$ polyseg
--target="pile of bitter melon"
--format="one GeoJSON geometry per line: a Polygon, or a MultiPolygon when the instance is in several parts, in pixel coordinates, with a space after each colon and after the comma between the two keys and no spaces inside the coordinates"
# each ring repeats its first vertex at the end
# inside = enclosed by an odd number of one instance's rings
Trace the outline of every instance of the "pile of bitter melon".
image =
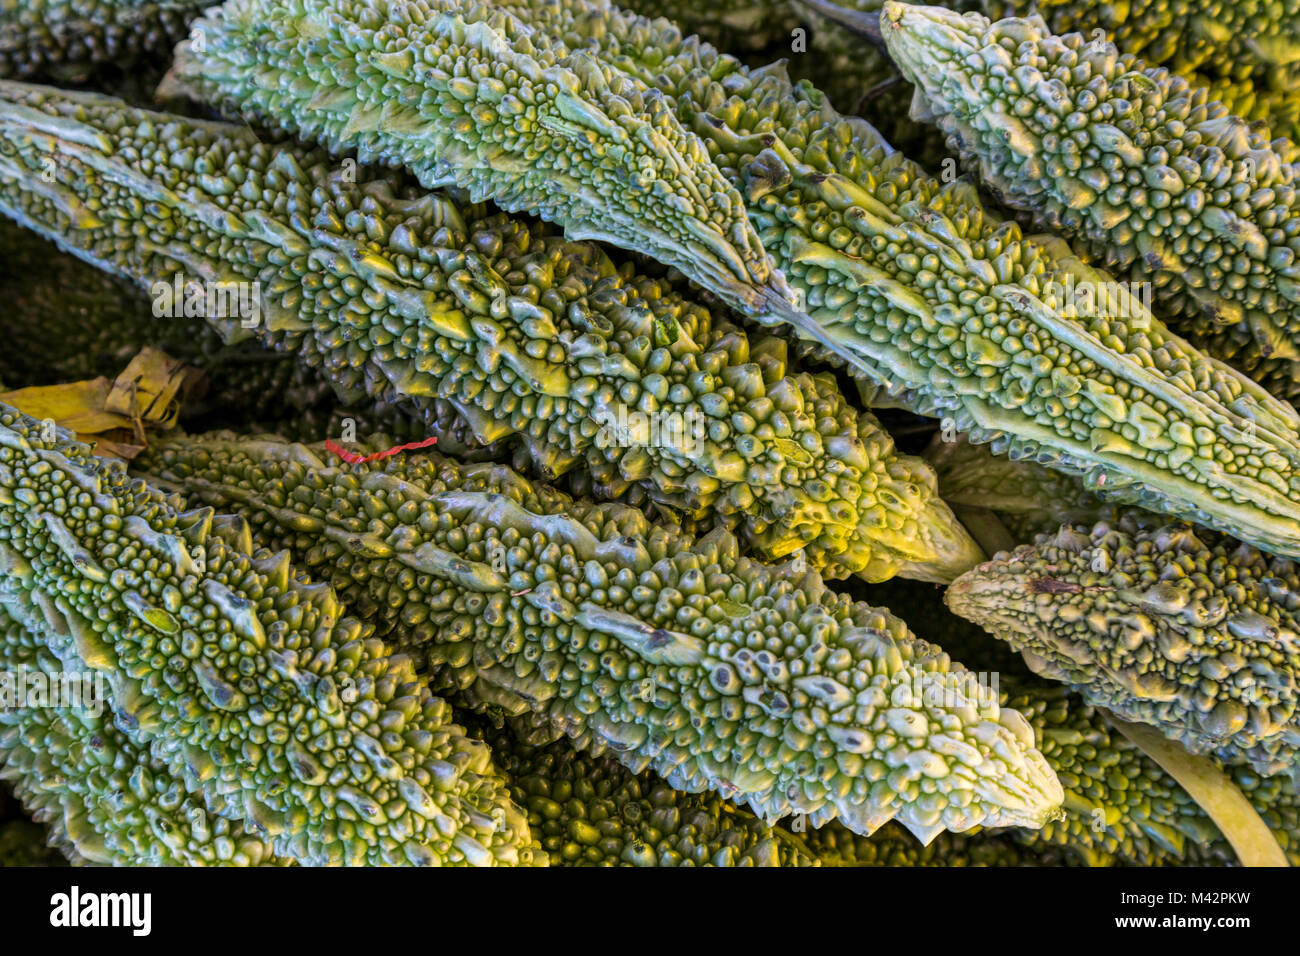
{"type": "Polygon", "coordinates": [[[952,9],[881,2],[479,0],[29,0],[0,7],[0,380],[0,863],[142,865],[866,866],[1287,864],[1300,856],[1300,419],[1300,151],[1300,5],[1172,0],[1152,5],[964,0],[952,9]],[[201,370],[207,390],[178,393],[168,414],[140,415],[154,385],[122,371],[147,347],[201,370]],[[132,425],[129,444],[95,438],[107,410],[132,425]]]}

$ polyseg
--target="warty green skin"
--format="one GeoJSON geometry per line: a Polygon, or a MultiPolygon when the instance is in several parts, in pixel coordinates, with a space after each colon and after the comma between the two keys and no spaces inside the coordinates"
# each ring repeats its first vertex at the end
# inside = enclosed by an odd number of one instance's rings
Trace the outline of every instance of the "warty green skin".
{"type": "Polygon", "coordinates": [[[783,829],[768,826],[746,810],[736,808],[713,793],[690,794],[674,790],[648,770],[637,775],[609,756],[594,756],[574,749],[565,739],[540,747],[521,742],[511,732],[484,724],[480,735],[491,746],[495,762],[509,780],[514,801],[527,812],[531,832],[547,853],[552,866],[614,866],[809,867],[821,865],[801,840],[783,829]]]}
{"type": "Polygon", "coordinates": [[[1195,85],[1207,86],[1235,115],[1268,121],[1275,134],[1298,140],[1296,93],[1300,86],[1300,8],[1298,0],[1163,0],[1156,2],[1130,2],[1095,3],[1084,0],[984,0],[961,8],[977,8],[991,20],[1039,14],[1055,34],[1079,32],[1090,36],[1102,29],[1119,48],[1152,64],[1165,66],[1195,85]]]}
{"type": "Polygon", "coordinates": [[[426,187],[457,187],[510,211],[525,211],[562,225],[571,238],[598,240],[642,252],[675,267],[746,314],[799,316],[746,218],[742,197],[710,160],[701,140],[678,123],[661,94],[581,53],[571,56],[556,50],[507,11],[465,0],[235,0],[195,21],[192,41],[179,45],[166,91],[183,90],[227,110],[318,140],[335,152],[355,150],[362,160],[406,165],[426,187]]]}
{"type": "Polygon", "coordinates": [[[50,631],[73,637],[57,655],[105,674],[119,725],[217,813],[269,839],[276,853],[305,864],[515,864],[533,859],[526,822],[511,801],[484,745],[466,738],[444,701],[432,696],[408,657],[393,654],[355,618],[343,618],[334,592],[291,571],[287,554],[253,553],[248,530],[218,528],[210,510],[179,513],[168,499],[60,432],[52,441],[43,441],[40,423],[5,406],[0,409],[0,555],[8,582],[41,611],[50,631]]]}
{"type": "MultiPolygon", "coordinates": [[[[419,416],[445,441],[450,438],[467,447],[475,441],[448,403],[421,395],[403,394],[369,355],[374,346],[364,328],[340,326],[370,308],[339,288],[356,275],[345,266],[336,275],[331,267],[350,261],[329,251],[311,265],[304,257],[303,237],[312,235],[317,186],[324,189],[318,204],[328,205],[332,182],[346,183],[346,171],[327,168],[324,154],[308,151],[255,151],[256,139],[247,129],[231,138],[234,127],[131,108],[111,97],[0,81],[0,99],[13,99],[0,112],[20,126],[14,110],[43,105],[50,116],[76,117],[63,133],[95,142],[99,155],[86,154],[93,170],[70,157],[62,172],[80,185],[58,181],[46,184],[36,170],[22,168],[23,157],[48,176],[78,144],[50,135],[51,127],[0,162],[0,210],[69,253],[106,272],[142,285],[153,297],[156,282],[170,286],[178,273],[187,281],[262,283],[259,324],[251,330],[236,318],[210,313],[202,318],[231,346],[252,339],[275,350],[295,354],[302,363],[326,372],[336,395],[348,404],[397,402],[419,416]],[[159,215],[154,234],[142,241],[123,241],[121,229],[140,220],[141,206],[159,215]],[[231,174],[246,178],[251,166],[254,177],[246,196],[237,194],[232,181],[194,172],[229,162],[231,174]],[[119,150],[149,168],[149,174],[111,162],[119,150]],[[183,182],[200,190],[188,206],[172,188],[183,182]],[[286,222],[267,224],[267,236],[255,231],[275,212],[286,222]],[[147,149],[160,127],[171,136],[147,149]],[[189,150],[202,142],[208,151],[198,160],[189,150]],[[304,282],[312,287],[310,304],[302,302],[304,282]],[[86,212],[88,204],[106,215],[107,222],[86,212]],[[190,243],[187,249],[174,242],[176,230],[190,243]],[[314,324],[298,317],[299,309],[318,319],[314,324]],[[256,223],[253,231],[230,207],[256,223]],[[117,185],[104,191],[106,179],[117,185]]],[[[171,318],[201,342],[209,335],[195,317],[171,318]]],[[[22,113],[42,125],[50,119],[22,113]]]]}
{"type": "Polygon", "coordinates": [[[1101,315],[1096,303],[1066,294],[1068,281],[1102,284],[1113,280],[1076,259],[1060,239],[1024,239],[1016,226],[988,216],[968,183],[940,184],[886,145],[868,124],[836,114],[812,87],[791,84],[776,70],[752,71],[661,21],[648,21],[589,0],[516,0],[523,15],[570,49],[584,49],[664,90],[686,123],[706,138],[715,161],[745,190],[752,220],[774,261],[803,299],[836,354],[893,401],[922,414],[952,418],[954,427],[999,453],[1026,454],[1108,490],[1119,500],[1221,529],[1281,553],[1300,554],[1300,416],[1250,380],[1172,335],[1135,300],[1125,321],[1101,315]]]}
{"type": "MultiPolygon", "coordinates": [[[[666,18],[687,34],[692,34],[754,68],[782,59],[794,80],[809,80],[845,115],[859,115],[869,120],[891,145],[930,171],[941,171],[948,156],[942,135],[929,124],[916,122],[907,115],[912,91],[886,55],[864,44],[862,38],[796,0],[763,0],[757,4],[742,0],[719,0],[706,4],[669,0],[632,0],[619,5],[646,18],[666,18]]],[[[882,0],[860,0],[851,6],[860,10],[878,10],[882,0]]]]}
{"type": "Polygon", "coordinates": [[[912,113],[935,121],[1003,201],[1056,232],[1086,241],[1095,257],[1147,284],[1193,334],[1202,337],[1226,336],[1240,346],[1223,353],[1236,361],[1279,359],[1288,362],[1291,384],[1278,390],[1289,397],[1300,392],[1300,209],[1294,151],[1287,141],[1274,141],[1182,78],[1149,66],[1102,38],[1091,40],[1077,33],[1054,37],[1040,17],[991,21],[979,15],[887,2],[881,13],[881,31],[895,61],[917,89],[912,113]]]}
{"type": "MultiPolygon", "coordinates": [[[[211,814],[161,762],[114,725],[112,709],[99,700],[100,714],[91,708],[37,703],[0,710],[0,777],[12,782],[16,793],[34,820],[48,824],[54,845],[69,847],[73,858],[97,864],[132,866],[252,866],[279,863],[266,841],[248,833],[241,824],[211,814]]],[[[0,668],[14,681],[26,673],[56,681],[72,681],[89,690],[94,673],[83,667],[67,667],[49,651],[44,637],[20,623],[24,614],[0,609],[0,668]]]]}
{"type": "Polygon", "coordinates": [[[1213,755],[1231,765],[1248,765],[1264,775],[1288,773],[1298,776],[1300,640],[1300,574],[1293,563],[1182,524],[1154,526],[1123,518],[1118,522],[1066,527],[971,570],[947,590],[948,607],[1012,644],[1036,673],[1076,688],[1090,704],[1107,708],[1123,719],[1149,724],[1195,753],[1213,755]]]}
{"type": "Polygon", "coordinates": [[[188,24],[207,4],[199,0],[37,0],[5,0],[0,5],[0,77],[20,79],[42,78],[60,82],[80,82],[102,65],[125,67],[152,56],[166,56],[171,47],[186,34],[188,24]]]}
{"type": "MultiPolygon", "coordinates": [[[[1089,865],[1220,865],[1236,863],[1236,853],[1207,815],[1176,781],[1108,722],[1103,713],[1060,684],[1033,676],[1004,632],[990,633],[945,607],[941,590],[923,583],[897,579],[865,589],[870,602],[885,604],[919,633],[943,634],[944,646],[972,670],[996,676],[1002,704],[1024,714],[1033,728],[1036,744],[1061,782],[1065,792],[1064,813],[1037,830],[1011,830],[1005,834],[1025,846],[1025,852],[1044,865],[1076,861],[1089,865]]],[[[1295,865],[1300,865],[1300,799],[1288,775],[1264,777],[1247,766],[1221,768],[1244,793],[1295,865]]],[[[982,834],[960,841],[974,849],[982,834]]],[[[858,848],[873,841],[855,839],[858,848]]]]}
{"type": "Polygon", "coordinates": [[[156,480],[200,499],[238,505],[266,540],[286,544],[404,649],[425,655],[460,702],[515,714],[533,712],[584,750],[610,752],[637,774],[651,768],[677,790],[714,790],[770,822],[791,812],[807,813],[813,825],[835,818],[864,833],[895,817],[925,841],[946,828],[959,831],[995,820],[1035,827],[1055,809],[1055,784],[1019,735],[1024,729],[1014,713],[977,706],[962,668],[887,612],[832,594],[816,573],[739,558],[736,539],[720,529],[697,541],[624,506],[575,501],[499,466],[461,466],[437,455],[412,455],[354,468],[327,467],[312,447],[215,436],[160,445],[138,464],[156,480]],[[952,686],[954,694],[922,697],[919,687],[952,686]]]}
{"type": "MultiPolygon", "coordinates": [[[[1006,704],[1024,712],[1034,728],[1036,742],[1065,787],[1065,814],[1035,831],[1017,831],[1017,837],[1032,848],[1066,847],[1087,865],[1108,865],[1118,862],[1142,866],[1165,865],[1221,865],[1237,862],[1234,850],[1207,815],[1174,779],[1108,723],[1101,711],[1085,703],[1062,686],[1033,681],[1008,681],[1006,704]]],[[[1228,767],[1224,772],[1241,790],[1270,829],[1293,865],[1300,865],[1300,801],[1288,776],[1262,777],[1247,767],[1228,767]]]]}
{"type": "MultiPolygon", "coordinates": [[[[353,184],[329,170],[323,153],[259,144],[249,130],[127,108],[109,98],[0,84],[0,139],[15,149],[0,160],[0,209],[95,264],[146,285],[184,274],[261,284],[263,314],[258,340],[324,369],[344,399],[411,400],[433,425],[459,413],[483,444],[518,435],[537,471],[549,478],[582,467],[601,496],[621,496],[634,484],[663,507],[736,526],[759,552],[776,559],[802,548],[807,562],[836,578],[856,573],[875,581],[900,573],[946,582],[984,556],[935,492],[932,473],[919,459],[899,455],[879,422],[849,405],[829,375],[790,374],[784,341],[771,336],[755,340],[672,291],[667,282],[618,267],[595,245],[552,235],[547,227],[458,205],[437,194],[394,192],[394,180],[364,178],[353,184]],[[54,162],[54,183],[38,178],[47,161],[54,162]]],[[[236,319],[211,319],[227,336],[249,335],[236,319]]]]}
{"type": "Polygon", "coordinates": [[[1039,14],[1056,33],[1085,32],[1101,27],[1124,48],[1178,72],[1201,71],[1248,80],[1255,65],[1285,67],[1300,62],[1300,3],[1295,0],[1247,0],[1238,4],[1219,0],[1162,0],[1152,4],[1124,3],[1087,4],[1078,0],[980,0],[985,15],[994,19],[1039,14]]]}

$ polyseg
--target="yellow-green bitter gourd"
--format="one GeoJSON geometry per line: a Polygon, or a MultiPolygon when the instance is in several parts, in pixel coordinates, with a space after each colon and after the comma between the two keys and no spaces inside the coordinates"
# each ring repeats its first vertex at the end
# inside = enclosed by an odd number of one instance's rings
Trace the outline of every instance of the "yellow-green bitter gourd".
{"type": "Polygon", "coordinates": [[[484,443],[518,435],[537,470],[549,478],[583,466],[599,493],[615,497],[635,484],[657,503],[692,517],[719,518],[774,560],[796,551],[833,578],[856,573],[875,581],[900,573],[946,582],[983,556],[936,492],[931,469],[914,457],[899,455],[879,422],[849,405],[829,375],[789,374],[783,341],[769,336],[755,341],[655,280],[618,268],[595,244],[571,242],[538,225],[457,205],[445,197],[360,173],[350,181],[318,151],[260,144],[248,129],[126,108],[114,99],[0,84],[0,139],[15,148],[0,160],[0,210],[90,261],[156,289],[166,307],[178,274],[242,290],[252,314],[209,319],[228,335],[250,335],[323,368],[343,395],[412,401],[434,423],[458,412],[484,443]],[[40,178],[48,163],[54,181],[40,178]]]}
{"type": "Polygon", "coordinates": [[[814,825],[835,818],[866,834],[895,817],[925,841],[944,829],[959,831],[978,825],[1038,825],[1056,809],[1057,785],[1027,743],[1028,730],[1013,712],[989,708],[972,675],[888,613],[828,591],[817,572],[741,558],[736,539],[720,528],[701,539],[649,522],[642,513],[620,505],[578,502],[496,465],[463,466],[437,455],[407,456],[359,466],[326,464],[321,448],[217,435],[162,444],[138,463],[156,480],[196,498],[240,507],[266,541],[285,545],[359,607],[367,607],[396,645],[438,667],[439,683],[466,701],[537,715],[585,749],[609,750],[636,773],[652,769],[678,790],[714,790],[771,822],[789,813],[806,813],[814,825]]]}
{"type": "Polygon", "coordinates": [[[661,21],[648,21],[594,0],[514,0],[522,16],[571,50],[585,50],[663,90],[685,122],[707,140],[711,156],[743,190],[763,244],[834,346],[834,354],[870,378],[888,397],[921,413],[951,418],[954,427],[1000,452],[1029,454],[1118,500],[1216,527],[1277,552],[1300,556],[1300,415],[1249,379],[1170,334],[1133,296],[1125,296],[1125,318],[1073,291],[1083,286],[1112,288],[1115,280],[1077,260],[1061,240],[1024,238],[1015,226],[985,212],[968,183],[941,184],[895,152],[864,121],[840,117],[811,86],[789,84],[778,69],[753,71],[661,21]]]}
{"type": "MultiPolygon", "coordinates": [[[[1036,743],[1064,788],[1063,814],[1036,830],[1017,829],[1006,833],[1023,845],[1026,856],[1044,863],[1078,862],[1096,867],[1118,864],[1141,866],[1225,865],[1237,862],[1235,851],[1208,815],[1173,777],[1113,726],[1101,708],[1093,706],[1064,685],[1034,676],[1011,648],[1015,642],[1000,632],[991,634],[945,607],[941,590],[930,585],[898,579],[867,589],[869,600],[885,603],[919,633],[941,634],[948,649],[995,684],[1004,704],[1024,714],[1033,729],[1036,743]]],[[[1220,767],[1232,783],[1242,791],[1294,865],[1300,865],[1300,799],[1289,775],[1265,777],[1248,766],[1220,767]]],[[[844,837],[836,841],[846,852],[871,841],[844,837]]],[[[972,853],[982,845],[982,833],[958,841],[972,853]]],[[[809,842],[815,844],[816,834],[808,833],[809,842]]]]}
{"type": "Polygon", "coordinates": [[[747,219],[741,195],[712,162],[702,141],[679,123],[662,94],[584,54],[557,49],[506,10],[493,5],[455,0],[237,0],[211,9],[193,25],[192,40],[179,46],[167,91],[220,86],[233,92],[219,104],[321,142],[336,150],[355,150],[363,161],[407,165],[426,187],[456,186],[511,211],[526,211],[563,225],[569,237],[600,240],[645,253],[674,266],[746,314],[798,317],[780,274],[774,270],[747,219]]]}
{"type": "Polygon", "coordinates": [[[120,462],[95,458],[86,446],[7,406],[0,406],[0,556],[7,586],[20,592],[53,633],[70,635],[60,654],[105,677],[119,726],[216,813],[270,840],[276,854],[311,864],[517,864],[534,858],[526,821],[511,801],[484,745],[466,738],[444,701],[433,696],[408,657],[393,654],[355,618],[345,618],[331,589],[298,576],[284,554],[252,553],[248,531],[219,529],[210,510],[180,512],[169,499],[127,475],[120,462]]]}
{"type": "MultiPolygon", "coordinates": [[[[1030,213],[1047,228],[1083,242],[1097,260],[1131,273],[1180,326],[1217,355],[1237,364],[1287,399],[1300,395],[1300,212],[1296,193],[1299,171],[1289,141],[1274,141],[1182,78],[1151,67],[1106,40],[1075,33],[1055,37],[1040,18],[991,20],[976,14],[960,15],[938,7],[911,6],[890,1],[881,12],[881,32],[897,64],[917,89],[912,111],[938,124],[1006,204],[1030,213]]],[[[1122,301],[1111,304],[1120,319],[1128,317],[1122,301]]]]}
{"type": "Polygon", "coordinates": [[[1300,576],[1292,561],[1272,558],[1247,545],[1184,525],[1155,521],[1149,516],[1125,515],[1116,521],[1062,528],[967,572],[946,591],[948,607],[1011,643],[1037,673],[1075,687],[1091,704],[1109,709],[1123,719],[1149,724],[1195,753],[1208,753],[1227,763],[1249,765],[1261,774],[1297,774],[1300,643],[1295,612],[1300,576]]]}

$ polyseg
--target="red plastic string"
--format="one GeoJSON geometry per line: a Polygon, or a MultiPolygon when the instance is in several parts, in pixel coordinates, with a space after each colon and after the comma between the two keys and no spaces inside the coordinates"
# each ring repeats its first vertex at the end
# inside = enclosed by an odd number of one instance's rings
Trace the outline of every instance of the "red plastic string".
{"type": "Polygon", "coordinates": [[[395,446],[386,450],[366,456],[358,455],[343,448],[328,439],[324,442],[326,449],[350,464],[359,464],[387,458],[408,450],[415,450],[432,446],[437,442],[437,437],[431,437],[422,441],[395,446]]]}

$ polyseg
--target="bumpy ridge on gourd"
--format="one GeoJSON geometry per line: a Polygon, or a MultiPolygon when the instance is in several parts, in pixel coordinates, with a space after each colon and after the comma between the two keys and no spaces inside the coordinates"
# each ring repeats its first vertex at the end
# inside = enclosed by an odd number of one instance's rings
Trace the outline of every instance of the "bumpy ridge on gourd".
{"type": "Polygon", "coordinates": [[[1091,704],[1108,708],[1123,719],[1151,724],[1195,753],[1209,753],[1230,764],[1248,764],[1261,774],[1297,773],[1298,716],[1300,661],[1300,574],[1292,561],[1272,558],[1246,545],[1186,526],[1126,516],[1114,523],[1066,527],[971,570],[950,587],[945,596],[949,607],[1014,645],[1037,673],[1077,688],[1091,704]]]}
{"type": "Polygon", "coordinates": [[[7,584],[38,610],[52,632],[71,635],[57,655],[105,675],[119,725],[214,812],[268,838],[277,854],[306,863],[515,864],[533,858],[526,822],[507,794],[484,745],[466,738],[444,701],[432,696],[408,657],[394,655],[357,620],[344,617],[333,591],[293,573],[286,555],[251,554],[249,532],[215,522],[211,510],[179,513],[168,499],[58,430],[51,440],[38,421],[0,405],[0,559],[7,584]]]}
{"type": "Polygon", "coordinates": [[[758,315],[774,312],[795,316],[779,273],[774,272],[747,218],[740,194],[710,160],[701,140],[678,123],[660,93],[587,55],[557,50],[505,9],[462,0],[406,0],[377,4],[364,0],[239,0],[211,10],[193,25],[193,41],[179,45],[167,90],[192,89],[227,108],[318,140],[335,150],[356,150],[363,160],[407,165],[427,187],[457,186],[512,211],[526,211],[563,225],[570,237],[596,239],[643,252],[674,266],[743,311],[758,315]]]}
{"type": "Polygon", "coordinates": [[[1068,858],[1051,846],[1028,849],[1007,836],[986,834],[942,834],[928,846],[921,846],[896,827],[889,825],[869,837],[855,834],[841,826],[832,823],[803,833],[809,847],[818,857],[823,866],[848,867],[886,866],[925,867],[1032,866],[1068,865],[1068,858]]]}
{"type": "Polygon", "coordinates": [[[1300,556],[1300,415],[1241,374],[1209,358],[1169,332],[1135,299],[1119,289],[1126,311],[1121,319],[1100,298],[1073,294],[1082,287],[1112,288],[1113,279],[1076,259],[1061,240],[1031,239],[984,211],[969,183],[941,184],[891,149],[867,123],[837,115],[813,87],[790,84],[778,67],[753,71],[662,21],[647,21],[595,0],[514,0],[510,7],[568,49],[584,50],[664,91],[685,123],[703,136],[715,161],[743,190],[763,244],[820,326],[819,343],[867,377],[888,398],[921,413],[952,418],[954,427],[999,452],[1032,455],[1051,467],[1085,477],[1088,487],[1125,502],[1213,526],[1280,553],[1300,556]]]}
{"type": "Polygon", "coordinates": [[[882,34],[900,68],[917,89],[912,111],[936,121],[1006,204],[1029,212],[1049,229],[1087,242],[1096,258],[1148,284],[1188,331],[1218,355],[1239,364],[1287,399],[1300,395],[1300,213],[1294,148],[1287,140],[1274,141],[1183,78],[1147,65],[1103,38],[1052,34],[1040,17],[991,21],[981,16],[888,1],[881,13],[882,34]]]}
{"type": "Polygon", "coordinates": [[[643,514],[621,505],[584,503],[526,481],[504,466],[462,466],[437,455],[407,456],[365,466],[329,467],[319,448],[217,435],[159,445],[139,464],[158,480],[205,500],[236,504],[267,540],[286,545],[355,604],[370,607],[394,642],[440,668],[440,682],[476,703],[537,715],[587,749],[609,750],[636,773],[652,768],[672,786],[692,793],[711,788],[771,821],[792,812],[807,813],[813,825],[836,818],[867,834],[894,817],[926,841],[945,828],[959,831],[995,821],[1035,827],[1053,813],[1058,794],[1017,716],[981,698],[970,674],[887,612],[829,592],[816,573],[739,558],[736,539],[720,529],[701,539],[649,523],[643,514]]]}

